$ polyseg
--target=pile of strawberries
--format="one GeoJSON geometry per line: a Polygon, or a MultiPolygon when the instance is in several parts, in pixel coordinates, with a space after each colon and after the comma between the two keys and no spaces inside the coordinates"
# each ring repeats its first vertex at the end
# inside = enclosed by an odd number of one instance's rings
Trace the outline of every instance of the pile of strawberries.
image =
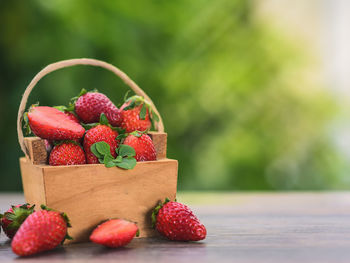
{"type": "Polygon", "coordinates": [[[152,109],[150,105],[143,97],[137,96],[133,96],[126,99],[123,105],[118,109],[109,98],[105,95],[96,91],[88,92],[84,88],[79,95],[71,100],[68,107],[62,106],[50,107],[44,106],[32,105],[29,110],[24,116],[26,123],[26,127],[28,131],[45,140],[46,146],[49,153],[49,165],[71,165],[104,163],[108,167],[116,166],[125,169],[131,169],[135,166],[137,161],[149,161],[156,160],[156,151],[153,143],[147,133],[159,118],[152,109]]]}
{"type": "MultiPolygon", "coordinates": [[[[30,256],[44,251],[51,250],[63,243],[65,239],[72,239],[68,234],[67,229],[71,226],[69,222],[68,216],[64,213],[52,210],[42,205],[41,210],[35,211],[33,206],[27,204],[12,206],[12,207],[2,215],[0,213],[0,223],[5,234],[12,240],[11,245],[13,252],[20,256],[30,256]]],[[[186,205],[166,199],[164,203],[159,204],[154,210],[152,214],[152,223],[154,228],[162,235],[171,240],[182,241],[198,241],[206,238],[206,228],[186,205]]],[[[127,245],[133,238],[139,234],[138,228],[136,223],[120,219],[110,219],[99,225],[93,230],[90,236],[90,240],[95,243],[114,248],[127,245]]]]}

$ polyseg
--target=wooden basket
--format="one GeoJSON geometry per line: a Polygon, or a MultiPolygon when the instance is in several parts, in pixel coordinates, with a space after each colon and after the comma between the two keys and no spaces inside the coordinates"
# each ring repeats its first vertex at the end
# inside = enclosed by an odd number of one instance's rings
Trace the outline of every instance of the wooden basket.
{"type": "Polygon", "coordinates": [[[158,202],[167,198],[176,199],[178,161],[166,158],[166,151],[167,135],[164,131],[163,122],[152,100],[122,71],[112,65],[102,61],[91,59],[72,59],[50,64],[36,75],[24,92],[19,109],[17,123],[18,140],[25,157],[20,158],[20,165],[25,198],[28,203],[35,204],[38,209],[41,203],[59,211],[66,212],[71,220],[72,228],[68,231],[75,240],[67,242],[78,242],[87,241],[90,234],[94,227],[103,221],[112,218],[121,218],[136,222],[139,228],[141,237],[147,237],[157,235],[151,227],[151,210],[158,202]],[[37,137],[23,138],[22,126],[23,116],[29,94],[40,79],[51,72],[63,68],[76,65],[88,65],[102,67],[111,71],[120,78],[138,95],[142,96],[151,103],[152,108],[160,117],[156,125],[157,131],[149,133],[155,145],[157,153],[157,161],[138,162],[133,170],[124,170],[116,167],[107,168],[102,164],[92,164],[68,166],[47,166],[47,154],[44,141],[37,137]]]}

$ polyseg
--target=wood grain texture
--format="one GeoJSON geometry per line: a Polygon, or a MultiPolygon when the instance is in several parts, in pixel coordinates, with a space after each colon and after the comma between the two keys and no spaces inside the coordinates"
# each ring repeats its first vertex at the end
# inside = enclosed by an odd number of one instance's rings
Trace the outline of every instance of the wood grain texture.
{"type": "MultiPolygon", "coordinates": [[[[28,263],[47,262],[83,262],[87,263],[124,262],[141,263],[156,262],[179,263],[210,263],[214,262],[235,263],[277,263],[306,262],[317,263],[342,262],[346,263],[350,262],[350,192],[284,193],[209,193],[204,192],[190,193],[179,192],[177,198],[181,201],[185,201],[205,225],[208,233],[207,238],[200,242],[171,242],[159,237],[134,239],[131,243],[124,248],[116,249],[106,249],[98,245],[90,243],[71,244],[30,258],[22,259],[16,257],[11,250],[10,243],[6,241],[4,235],[0,235],[0,263],[24,261],[28,263]]],[[[3,212],[11,202],[23,203],[23,195],[0,195],[0,208],[3,212]]]]}
{"type": "Polygon", "coordinates": [[[26,146],[28,150],[29,158],[32,162],[34,164],[46,164],[48,159],[48,153],[47,153],[45,145],[44,140],[38,137],[25,137],[24,139],[24,143],[26,146]]]}
{"type": "Polygon", "coordinates": [[[158,160],[161,159],[166,158],[167,150],[167,133],[157,132],[149,132],[148,134],[151,138],[154,144],[156,151],[158,160]]]}
{"type": "Polygon", "coordinates": [[[155,232],[151,227],[150,217],[152,208],[159,202],[166,198],[175,199],[176,195],[178,164],[176,160],[165,159],[149,162],[138,162],[133,170],[124,170],[116,167],[108,168],[101,164],[93,165],[60,166],[34,165],[22,158],[21,163],[26,201],[38,205],[42,203],[53,209],[66,212],[69,216],[73,227],[70,231],[70,235],[74,238],[74,242],[86,241],[93,228],[103,221],[112,218],[121,218],[136,222],[140,230],[140,236],[155,236],[155,232]],[[42,194],[44,190],[45,202],[42,202],[42,194]],[[40,177],[43,182],[39,182],[40,177]]]}
{"type": "Polygon", "coordinates": [[[38,208],[42,204],[46,204],[45,188],[43,174],[43,170],[41,166],[37,165],[33,165],[27,157],[21,157],[20,160],[20,167],[25,198],[31,204],[36,204],[38,208]]]}

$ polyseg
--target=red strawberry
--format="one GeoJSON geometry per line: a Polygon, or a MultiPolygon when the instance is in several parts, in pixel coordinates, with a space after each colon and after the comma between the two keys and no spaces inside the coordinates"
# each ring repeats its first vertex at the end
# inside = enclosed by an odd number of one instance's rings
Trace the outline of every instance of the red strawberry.
{"type": "Polygon", "coordinates": [[[130,133],[128,132],[139,131],[143,131],[148,130],[150,129],[152,124],[151,123],[149,116],[148,109],[146,114],[145,119],[141,119],[140,116],[140,111],[142,107],[142,105],[125,111],[121,111],[121,118],[122,120],[120,126],[123,129],[125,129],[125,132],[130,133]]]}
{"type": "Polygon", "coordinates": [[[115,151],[118,146],[118,142],[116,138],[119,134],[107,125],[97,125],[97,126],[88,130],[84,138],[84,148],[86,155],[87,163],[90,164],[95,164],[99,163],[98,159],[91,151],[91,147],[94,143],[98,142],[103,141],[110,145],[110,150],[113,157],[117,157],[116,151],[115,151]]]}
{"type": "Polygon", "coordinates": [[[114,248],[127,245],[138,233],[138,229],[135,223],[120,219],[112,219],[103,223],[95,228],[90,236],[90,240],[95,243],[114,248]]]}
{"type": "Polygon", "coordinates": [[[134,132],[134,133],[128,135],[125,139],[123,143],[123,144],[128,145],[135,149],[135,153],[136,153],[135,157],[136,161],[149,161],[156,160],[156,151],[152,140],[148,135],[139,133],[138,132],[134,132]]]}
{"type": "Polygon", "coordinates": [[[73,113],[69,111],[66,111],[64,112],[69,118],[70,119],[75,122],[79,124],[80,124],[80,122],[77,116],[73,114],[73,113]]]}
{"type": "Polygon", "coordinates": [[[55,108],[66,114],[71,120],[75,122],[80,124],[80,121],[77,116],[73,113],[74,107],[74,105],[70,103],[69,106],[70,107],[62,106],[64,105],[58,106],[54,106],[54,108],[55,108]]]}
{"type": "Polygon", "coordinates": [[[53,140],[70,140],[79,139],[83,137],[85,130],[81,125],[73,121],[64,113],[55,108],[44,106],[37,106],[35,107],[31,107],[27,114],[29,125],[33,133],[37,136],[44,139],[53,140]]]}
{"type": "Polygon", "coordinates": [[[28,217],[23,223],[17,232],[13,239],[11,244],[13,252],[20,256],[27,256],[39,253],[40,252],[53,249],[59,245],[67,237],[67,229],[70,225],[66,214],[55,211],[40,210],[35,212],[28,217]]]}
{"type": "Polygon", "coordinates": [[[84,164],[86,163],[86,159],[84,151],[78,143],[69,141],[67,142],[62,142],[62,143],[55,146],[52,150],[50,154],[49,160],[49,164],[54,166],[61,165],[73,165],[84,164]]]}
{"type": "Polygon", "coordinates": [[[153,225],[157,230],[161,234],[171,240],[184,241],[196,241],[204,239],[206,236],[206,228],[186,205],[176,202],[172,202],[166,199],[165,203],[160,205],[156,207],[152,215],[152,221],[153,225]]]}
{"type": "Polygon", "coordinates": [[[80,119],[85,123],[94,123],[99,121],[101,113],[105,113],[106,116],[112,126],[118,126],[120,123],[120,112],[118,108],[112,103],[108,97],[101,93],[95,92],[90,92],[82,91],[83,95],[80,96],[75,103],[75,111],[80,119]]]}
{"type": "Polygon", "coordinates": [[[28,216],[34,212],[34,206],[31,206],[27,204],[22,204],[24,205],[19,205],[13,206],[5,212],[3,216],[0,220],[1,225],[5,234],[11,239],[12,239],[19,228],[28,216]]]}

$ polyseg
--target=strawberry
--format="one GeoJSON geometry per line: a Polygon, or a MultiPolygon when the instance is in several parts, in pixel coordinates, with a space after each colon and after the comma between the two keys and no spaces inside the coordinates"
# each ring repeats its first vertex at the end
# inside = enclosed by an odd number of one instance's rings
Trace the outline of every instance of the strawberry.
{"type": "Polygon", "coordinates": [[[135,157],[136,161],[151,161],[156,160],[156,151],[152,140],[147,134],[143,134],[138,132],[133,132],[126,137],[123,143],[124,145],[128,145],[135,149],[135,157]]]}
{"type": "Polygon", "coordinates": [[[153,227],[155,227],[159,233],[171,240],[182,241],[196,241],[204,239],[206,236],[206,229],[204,225],[200,223],[199,219],[195,216],[188,206],[185,205],[178,202],[172,202],[166,199],[164,203],[157,206],[154,210],[152,215],[152,219],[153,227]]]}
{"type": "Polygon", "coordinates": [[[29,204],[22,204],[24,205],[19,205],[13,206],[5,212],[1,219],[0,220],[1,225],[5,234],[11,239],[12,239],[21,225],[25,220],[28,216],[34,212],[34,206],[30,206],[29,204]]]}
{"type": "Polygon", "coordinates": [[[80,122],[77,116],[73,113],[69,111],[66,111],[64,112],[69,118],[70,119],[75,122],[79,124],[80,124],[80,122]]]}
{"type": "Polygon", "coordinates": [[[81,125],[72,120],[64,113],[55,108],[44,106],[35,106],[30,108],[29,112],[26,114],[25,118],[28,122],[31,129],[34,134],[39,137],[44,139],[53,140],[70,140],[79,139],[83,137],[85,130],[81,125]]]}
{"type": "Polygon", "coordinates": [[[150,104],[145,101],[143,97],[137,96],[133,96],[126,100],[120,109],[121,115],[121,120],[120,127],[125,130],[125,132],[129,133],[135,131],[145,131],[151,128],[152,124],[149,113],[150,108],[150,104]]]}
{"type": "Polygon", "coordinates": [[[66,114],[71,120],[75,122],[80,124],[80,121],[73,111],[74,111],[74,105],[70,103],[68,107],[62,105],[60,106],[54,106],[54,108],[55,108],[66,114]]]}
{"type": "Polygon", "coordinates": [[[93,123],[98,122],[100,117],[101,113],[105,113],[106,116],[112,126],[118,126],[120,123],[120,112],[118,108],[113,104],[107,96],[101,93],[97,92],[86,92],[86,90],[82,90],[81,95],[75,102],[75,111],[80,119],[85,123],[93,123]]]}
{"type": "Polygon", "coordinates": [[[49,160],[49,164],[54,166],[61,165],[73,165],[84,164],[86,163],[86,159],[85,154],[82,148],[77,142],[73,141],[66,141],[54,146],[50,154],[49,160]]]}
{"type": "Polygon", "coordinates": [[[97,142],[103,141],[109,144],[111,153],[114,158],[117,156],[116,151],[116,150],[118,146],[118,140],[117,142],[116,138],[118,135],[117,131],[115,131],[110,127],[107,125],[102,125],[100,124],[95,127],[88,130],[84,138],[84,142],[83,144],[86,155],[87,163],[90,164],[95,164],[99,163],[98,158],[92,153],[91,148],[92,145],[97,142]]]}
{"type": "Polygon", "coordinates": [[[126,110],[121,111],[121,118],[122,120],[120,126],[123,129],[125,129],[125,132],[129,133],[135,131],[145,131],[150,129],[152,124],[149,117],[148,110],[147,111],[145,118],[143,119],[140,118],[140,113],[142,106],[138,106],[132,109],[126,110]]]}
{"type": "Polygon", "coordinates": [[[95,243],[114,248],[127,245],[137,234],[138,237],[138,228],[135,223],[120,219],[112,219],[103,223],[95,228],[90,236],[90,240],[95,243]]]}
{"type": "MultiPolygon", "coordinates": [[[[13,239],[11,245],[14,253],[20,256],[27,256],[39,253],[40,252],[53,249],[63,242],[66,238],[70,238],[67,233],[67,227],[70,227],[69,221],[67,215],[56,211],[49,210],[41,210],[35,212],[28,216],[19,229],[13,239]]],[[[42,206],[43,209],[47,209],[46,207],[42,206]]]]}

